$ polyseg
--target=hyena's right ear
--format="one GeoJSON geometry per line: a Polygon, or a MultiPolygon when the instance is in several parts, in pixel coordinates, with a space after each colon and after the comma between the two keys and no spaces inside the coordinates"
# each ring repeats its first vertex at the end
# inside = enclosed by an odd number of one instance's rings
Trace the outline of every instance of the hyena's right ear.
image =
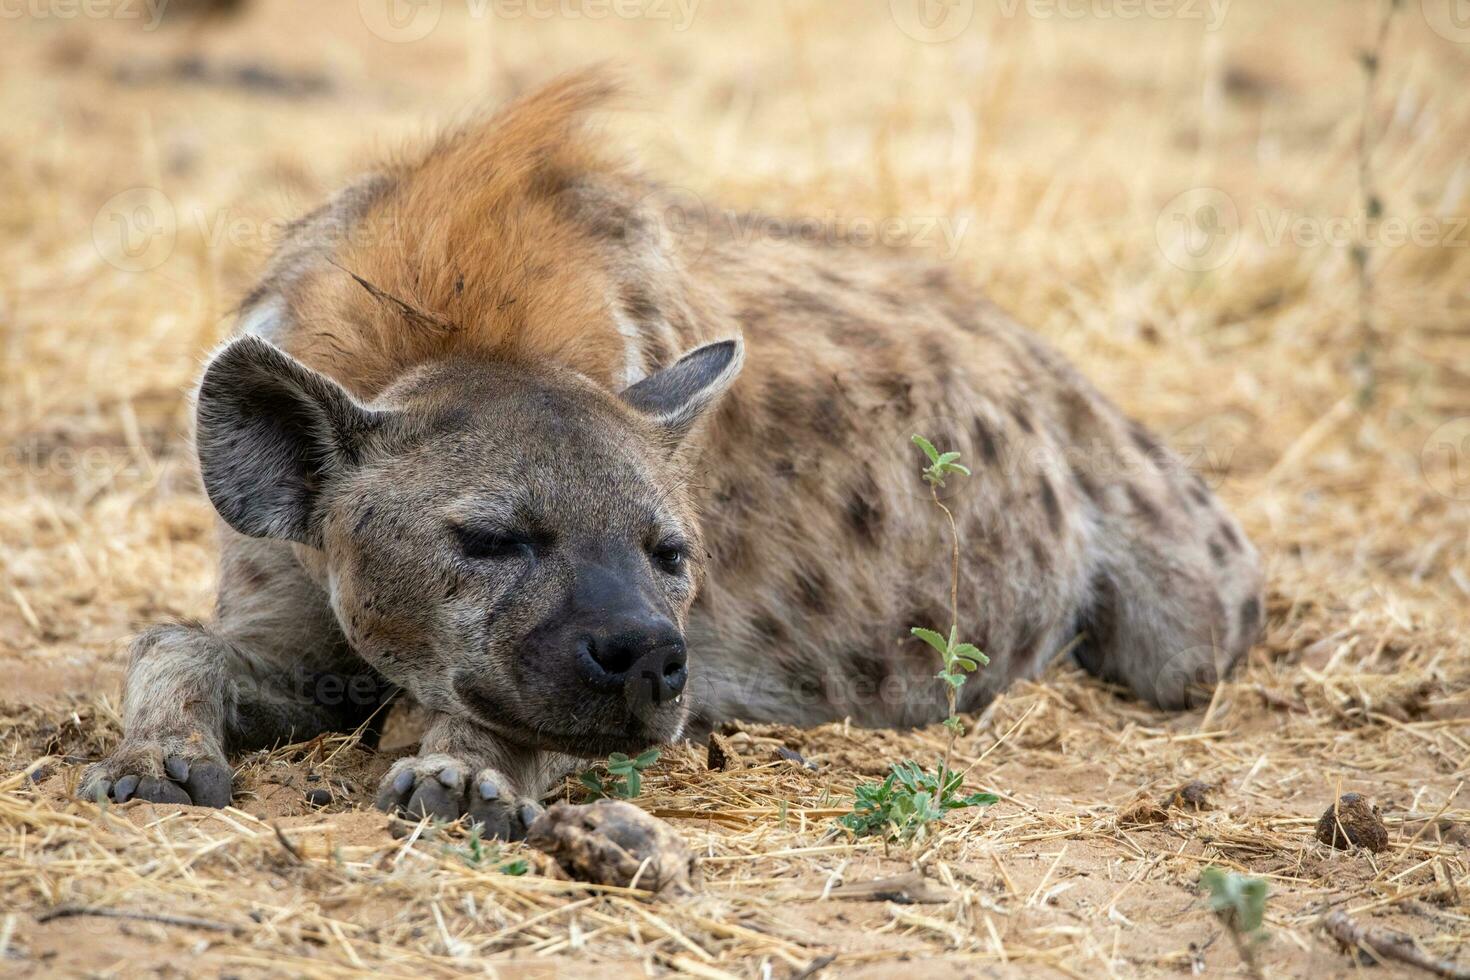
{"type": "Polygon", "coordinates": [[[362,406],[338,383],[309,368],[266,341],[247,335],[234,341],[217,353],[208,365],[198,391],[196,415],[198,453],[204,486],[213,505],[229,525],[245,535],[289,540],[320,547],[319,498],[325,485],[355,465],[367,436],[382,424],[383,414],[362,406]]]}

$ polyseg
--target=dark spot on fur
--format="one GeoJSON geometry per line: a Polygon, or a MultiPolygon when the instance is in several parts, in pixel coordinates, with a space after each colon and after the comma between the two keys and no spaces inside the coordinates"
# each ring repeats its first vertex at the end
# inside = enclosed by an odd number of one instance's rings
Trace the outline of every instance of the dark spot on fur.
{"type": "Polygon", "coordinates": [[[854,491],[849,496],[847,506],[847,520],[853,532],[865,545],[872,546],[876,544],[884,516],[876,499],[876,489],[870,473],[866,478],[864,487],[854,491]]]}
{"type": "Polygon", "coordinates": [[[789,458],[778,458],[775,463],[773,469],[776,476],[786,480],[793,480],[796,476],[796,468],[794,462],[789,458]]]}
{"type": "Polygon", "coordinates": [[[375,505],[368,504],[361,512],[354,527],[354,534],[362,534],[370,522],[375,512],[375,505]]]}
{"type": "Polygon", "coordinates": [[[912,415],[914,408],[912,393],[913,381],[901,374],[884,374],[875,378],[874,382],[885,401],[896,406],[902,415],[912,415]]]}
{"type": "Polygon", "coordinates": [[[840,315],[838,310],[825,298],[815,293],[799,288],[792,288],[785,291],[783,299],[794,311],[834,318],[840,315]]]}
{"type": "Polygon", "coordinates": [[[753,622],[753,626],[764,640],[771,643],[781,643],[786,641],[787,637],[786,631],[782,624],[774,618],[768,615],[764,615],[756,618],[753,622]]]}
{"type": "Polygon", "coordinates": [[[1148,458],[1156,463],[1162,462],[1164,452],[1162,448],[1140,423],[1130,420],[1129,429],[1131,439],[1136,447],[1148,458]]]}
{"type": "Polygon", "coordinates": [[[1030,552],[1036,569],[1044,573],[1050,572],[1053,564],[1052,556],[1045,544],[1038,539],[1032,538],[1029,542],[1030,552]]]}
{"type": "Polygon", "coordinates": [[[1163,525],[1163,514],[1157,505],[1141,490],[1136,485],[1128,484],[1126,488],[1129,499],[1135,513],[1145,520],[1149,524],[1156,527],[1163,525]]]}
{"type": "Polygon", "coordinates": [[[1241,639],[1248,642],[1253,640],[1261,622],[1261,608],[1259,600],[1256,596],[1251,596],[1242,603],[1240,610],[1241,639]]]}
{"type": "Polygon", "coordinates": [[[1240,551],[1242,546],[1239,537],[1227,521],[1221,521],[1219,525],[1219,530],[1225,538],[1232,550],[1240,551]]]}
{"type": "Polygon", "coordinates": [[[1207,542],[1210,555],[1217,566],[1223,565],[1226,557],[1223,545],[1215,537],[1211,536],[1207,542]]]}
{"type": "Polygon", "coordinates": [[[1210,498],[1208,492],[1197,476],[1189,488],[1189,495],[1195,502],[1203,506],[1208,506],[1210,498]]]}
{"type": "Polygon", "coordinates": [[[1062,515],[1060,503],[1049,480],[1043,475],[1040,479],[1040,490],[1042,503],[1047,515],[1049,525],[1054,533],[1060,532],[1062,525],[1062,515]]]}
{"type": "Polygon", "coordinates": [[[988,464],[993,464],[997,462],[999,457],[998,445],[994,434],[984,420],[977,415],[973,420],[973,428],[975,445],[983,461],[988,464]]]}
{"type": "Polygon", "coordinates": [[[1101,489],[1089,474],[1085,465],[1081,466],[1074,465],[1071,470],[1073,478],[1082,493],[1095,504],[1102,505],[1101,489]]]}
{"type": "Polygon", "coordinates": [[[829,613],[831,607],[830,596],[830,584],[824,572],[819,569],[810,571],[799,569],[795,573],[793,582],[797,597],[805,608],[816,614],[823,615],[829,613]]]}
{"type": "Polygon", "coordinates": [[[1017,402],[1012,402],[1009,408],[1010,413],[1018,426],[1025,432],[1029,434],[1035,432],[1034,426],[1032,421],[1025,409],[1017,402]]]}
{"type": "Polygon", "coordinates": [[[831,270],[824,268],[817,268],[816,273],[817,277],[828,284],[842,288],[847,288],[850,284],[849,280],[840,274],[831,270]]]}
{"type": "Polygon", "coordinates": [[[623,294],[623,306],[628,315],[636,324],[648,324],[660,321],[662,317],[658,306],[646,289],[637,285],[626,287],[623,294]]]}

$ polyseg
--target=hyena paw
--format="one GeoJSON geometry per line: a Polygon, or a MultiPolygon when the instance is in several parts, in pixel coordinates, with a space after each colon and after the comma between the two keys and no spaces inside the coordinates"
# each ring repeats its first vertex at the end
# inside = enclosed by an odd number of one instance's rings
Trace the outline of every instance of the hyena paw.
{"type": "Polygon", "coordinates": [[[472,822],[481,826],[485,835],[506,840],[523,840],[529,826],[543,810],[538,801],[517,795],[512,783],[497,770],[486,768],[477,770],[460,759],[445,753],[400,759],[387,773],[380,784],[376,805],[379,809],[417,819],[429,816],[451,822],[467,815],[472,822]]]}
{"type": "Polygon", "coordinates": [[[82,798],[96,801],[104,797],[118,804],[134,799],[222,808],[231,802],[232,772],[225,759],[182,738],[167,738],[159,740],[135,741],[126,740],[106,759],[88,767],[80,781],[78,795],[82,798]]]}

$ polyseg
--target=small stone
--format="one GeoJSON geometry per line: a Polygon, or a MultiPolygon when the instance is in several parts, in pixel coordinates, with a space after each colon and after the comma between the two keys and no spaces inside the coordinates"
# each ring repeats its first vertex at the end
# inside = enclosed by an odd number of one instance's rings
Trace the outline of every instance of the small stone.
{"type": "Polygon", "coordinates": [[[1166,809],[1174,808],[1184,810],[1198,812],[1212,808],[1207,797],[1214,787],[1199,780],[1192,780],[1173,791],[1160,801],[1160,806],[1166,809]]]}
{"type": "Polygon", "coordinates": [[[1376,853],[1387,849],[1389,842],[1388,831],[1382,820],[1380,809],[1359,793],[1348,793],[1341,796],[1335,805],[1328,807],[1319,820],[1316,829],[1316,838],[1323,843],[1338,849],[1361,847],[1376,853]]]}
{"type": "Polygon", "coordinates": [[[333,801],[333,797],[331,791],[324,787],[317,787],[307,791],[305,795],[306,801],[310,804],[317,807],[324,807],[330,805],[333,801]]]}

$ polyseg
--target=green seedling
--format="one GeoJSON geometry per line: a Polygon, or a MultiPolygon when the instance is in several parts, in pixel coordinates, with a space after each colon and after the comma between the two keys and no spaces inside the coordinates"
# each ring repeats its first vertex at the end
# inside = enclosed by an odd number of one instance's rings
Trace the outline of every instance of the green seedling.
{"type": "Polygon", "coordinates": [[[593,799],[608,798],[633,799],[641,793],[641,774],[659,759],[659,749],[650,749],[633,758],[621,753],[613,753],[601,767],[605,774],[599,774],[596,768],[584,771],[579,777],[581,784],[591,792],[593,799]]]}

